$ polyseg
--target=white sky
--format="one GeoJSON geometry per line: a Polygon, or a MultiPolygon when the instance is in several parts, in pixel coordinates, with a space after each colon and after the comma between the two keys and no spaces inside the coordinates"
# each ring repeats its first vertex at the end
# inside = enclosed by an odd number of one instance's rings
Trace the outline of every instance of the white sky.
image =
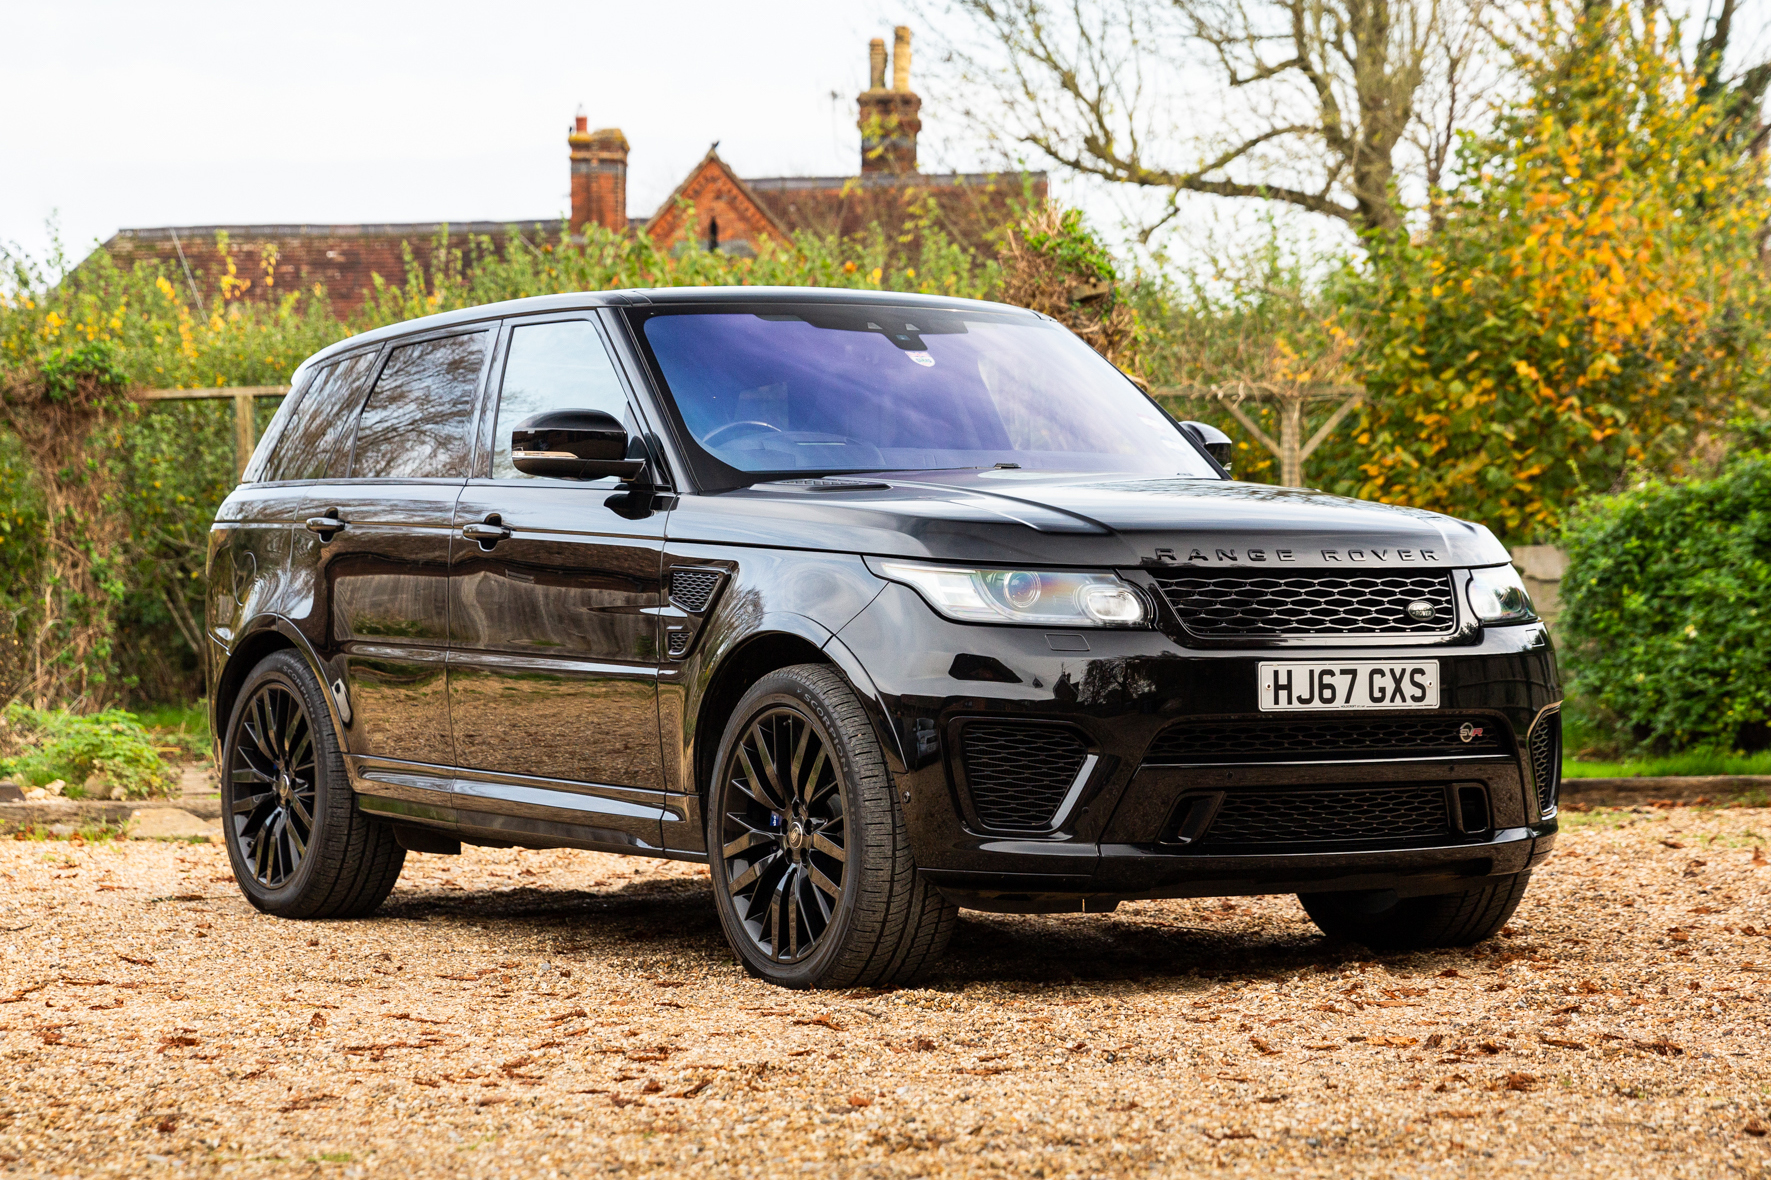
{"type": "MultiPolygon", "coordinates": [[[[372,0],[263,5],[191,0],[181,4],[71,0],[46,4],[0,3],[6,98],[0,116],[0,238],[41,259],[47,247],[46,220],[56,217],[67,252],[76,258],[123,226],[511,219],[561,216],[569,208],[566,132],[580,102],[594,127],[619,126],[630,140],[629,212],[646,215],[662,202],[714,140],[740,175],[847,175],[859,170],[855,96],[867,82],[867,42],[908,20],[903,7],[864,0],[771,0],[766,4],[676,0],[669,4],[520,2],[395,4],[372,0]]],[[[924,154],[935,148],[940,128],[929,125],[924,154]]]]}

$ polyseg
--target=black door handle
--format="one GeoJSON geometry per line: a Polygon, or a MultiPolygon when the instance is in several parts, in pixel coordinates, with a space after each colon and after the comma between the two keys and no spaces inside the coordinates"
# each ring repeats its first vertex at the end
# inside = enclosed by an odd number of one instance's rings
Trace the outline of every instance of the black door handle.
{"type": "Polygon", "coordinates": [[[306,529],[322,536],[322,540],[329,540],[333,534],[347,527],[345,522],[332,515],[325,515],[308,518],[305,523],[306,529]]]}

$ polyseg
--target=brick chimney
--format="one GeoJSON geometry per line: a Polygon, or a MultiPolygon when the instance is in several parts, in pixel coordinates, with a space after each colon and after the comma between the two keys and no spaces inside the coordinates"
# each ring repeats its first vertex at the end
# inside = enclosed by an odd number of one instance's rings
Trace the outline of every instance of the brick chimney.
{"type": "Polygon", "coordinates": [[[862,133],[862,172],[913,173],[917,171],[916,138],[921,126],[919,116],[921,99],[908,89],[911,58],[909,27],[900,26],[895,29],[892,87],[888,89],[885,84],[886,55],[883,39],[873,39],[870,44],[870,88],[859,96],[860,117],[858,125],[862,133]]]}
{"type": "Polygon", "coordinates": [[[571,205],[570,230],[579,233],[586,224],[594,223],[615,231],[625,231],[628,225],[625,188],[629,145],[620,129],[587,130],[587,116],[581,112],[576,115],[574,129],[569,135],[571,182],[571,205]]]}

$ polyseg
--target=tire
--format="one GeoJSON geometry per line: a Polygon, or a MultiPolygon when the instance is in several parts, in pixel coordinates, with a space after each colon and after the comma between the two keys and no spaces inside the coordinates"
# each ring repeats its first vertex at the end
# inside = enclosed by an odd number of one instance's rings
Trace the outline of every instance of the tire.
{"type": "Polygon", "coordinates": [[[1325,936],[1344,939],[1381,951],[1400,951],[1474,945],[1498,933],[1514,914],[1530,881],[1530,873],[1521,873],[1480,888],[1460,893],[1401,898],[1388,891],[1299,894],[1299,902],[1325,936]]]}
{"type": "Polygon", "coordinates": [[[358,809],[321,687],[299,655],[285,648],[268,656],[248,674],[229,719],[223,747],[221,795],[225,843],[235,878],[250,904],[264,912],[291,919],[354,918],[375,912],[394,887],[406,856],[388,826],[370,819],[358,809]]]}
{"type": "Polygon", "coordinates": [[[747,972],[783,987],[830,988],[905,984],[942,955],[957,923],[957,909],[921,878],[911,858],[907,835],[881,747],[855,694],[836,670],[820,665],[797,665],[765,675],[738,703],[721,741],[706,811],[707,844],[718,912],[726,936],[747,972]]]}

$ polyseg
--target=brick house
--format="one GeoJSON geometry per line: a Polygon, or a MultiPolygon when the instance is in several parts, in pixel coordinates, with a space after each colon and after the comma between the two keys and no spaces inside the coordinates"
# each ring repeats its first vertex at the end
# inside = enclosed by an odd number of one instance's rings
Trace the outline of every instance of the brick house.
{"type": "Polygon", "coordinates": [[[429,266],[434,240],[446,227],[451,236],[520,234],[532,245],[579,233],[590,223],[621,232],[644,233],[664,247],[692,237],[710,249],[752,255],[765,240],[784,247],[796,231],[848,237],[876,224],[893,237],[926,217],[957,241],[978,247],[1025,202],[1043,202],[1048,191],[1044,172],[925,174],[916,167],[921,100],[910,88],[910,31],[897,28],[888,87],[886,43],[876,38],[869,46],[870,86],[857,97],[862,144],[859,174],[853,176],[740,178],[718,154],[716,144],[649,218],[629,218],[626,197],[628,141],[619,129],[590,130],[582,113],[568,136],[572,208],[565,222],[544,218],[507,222],[198,226],[119,230],[103,247],[124,268],[143,260],[159,261],[172,277],[186,273],[207,295],[229,271],[217,240],[225,233],[238,287],[246,298],[275,298],[286,291],[324,284],[339,315],[347,317],[360,307],[376,273],[391,283],[404,279],[406,245],[421,265],[429,266]]]}

